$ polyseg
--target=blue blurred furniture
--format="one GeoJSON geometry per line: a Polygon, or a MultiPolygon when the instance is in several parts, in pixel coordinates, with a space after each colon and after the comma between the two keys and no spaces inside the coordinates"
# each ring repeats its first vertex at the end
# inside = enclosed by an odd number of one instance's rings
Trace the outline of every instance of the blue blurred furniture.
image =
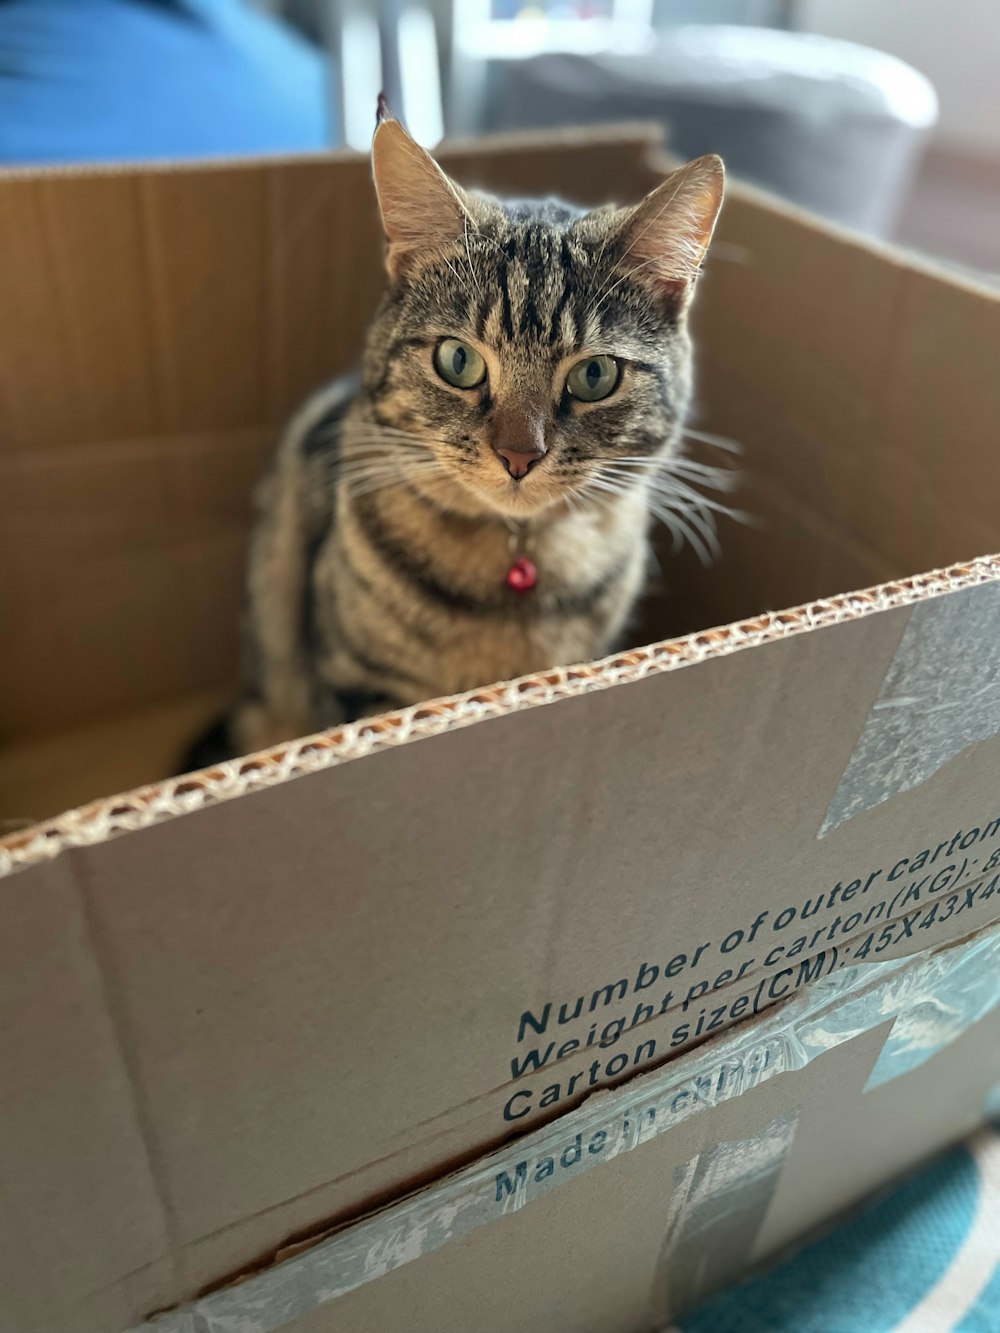
{"type": "Polygon", "coordinates": [[[327,92],[328,63],[324,55],[285,25],[237,0],[0,0],[0,163],[30,163],[184,158],[220,155],[322,150],[339,138],[327,92]]]}

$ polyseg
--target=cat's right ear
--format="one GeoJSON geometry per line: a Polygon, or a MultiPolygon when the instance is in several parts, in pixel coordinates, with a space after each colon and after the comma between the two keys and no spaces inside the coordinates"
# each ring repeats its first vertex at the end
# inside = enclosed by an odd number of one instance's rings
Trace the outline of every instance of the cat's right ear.
{"type": "Polygon", "coordinates": [[[404,274],[416,255],[433,251],[460,239],[471,221],[462,191],[445,174],[429,154],[413,140],[398,121],[390,117],[380,101],[380,112],[372,147],[373,174],[387,245],[387,268],[393,280],[404,274]]]}
{"type": "Polygon", "coordinates": [[[706,155],[678,169],[637,206],[627,212],[623,236],[622,269],[633,269],[637,279],[652,286],[668,305],[679,310],[688,302],[711,239],[723,200],[725,176],[722,160],[716,155],[706,155]]]}

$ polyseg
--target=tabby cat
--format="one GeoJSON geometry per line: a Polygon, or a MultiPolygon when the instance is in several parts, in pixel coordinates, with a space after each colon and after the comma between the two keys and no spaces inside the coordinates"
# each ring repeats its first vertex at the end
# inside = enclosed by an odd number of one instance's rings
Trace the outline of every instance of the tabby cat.
{"type": "Polygon", "coordinates": [[[723,166],[717,156],[702,157],[674,173],[638,206],[581,212],[556,202],[508,203],[460,189],[393,118],[381,117],[373,144],[374,179],[387,243],[388,289],[367,336],[360,377],[332,384],[307,403],[289,425],[266,484],[247,574],[244,696],[226,723],[190,758],[191,766],[250,751],[365,715],[610,652],[641,590],[648,553],[647,532],[665,469],[677,454],[690,391],[689,303],[723,197],[723,166]]]}

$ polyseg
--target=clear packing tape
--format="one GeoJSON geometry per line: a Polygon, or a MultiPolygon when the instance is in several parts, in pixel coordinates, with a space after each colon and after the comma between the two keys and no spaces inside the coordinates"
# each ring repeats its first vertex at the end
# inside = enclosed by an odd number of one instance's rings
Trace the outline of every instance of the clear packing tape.
{"type": "MultiPolygon", "coordinates": [[[[1000,1004],[1000,930],[995,926],[962,942],[907,959],[846,967],[800,991],[786,1001],[667,1064],[620,1087],[594,1094],[576,1110],[414,1195],[331,1234],[264,1271],[148,1321],[130,1333],[272,1333],[345,1294],[514,1211],[580,1174],[638,1147],[690,1117],[724,1103],[777,1076],[802,1070],[823,1054],[884,1024],[893,1023],[867,1084],[871,1088],[912,1071],[944,1048],[1000,1004]]],[[[771,1137],[779,1150],[791,1126],[776,1123],[771,1137]]]]}
{"type": "Polygon", "coordinates": [[[819,836],[824,837],[845,822],[925,782],[965,750],[1000,733],[1000,638],[996,631],[1000,609],[1000,582],[957,591],[954,595],[929,600],[915,606],[857,744],[828,809],[819,836]]]}

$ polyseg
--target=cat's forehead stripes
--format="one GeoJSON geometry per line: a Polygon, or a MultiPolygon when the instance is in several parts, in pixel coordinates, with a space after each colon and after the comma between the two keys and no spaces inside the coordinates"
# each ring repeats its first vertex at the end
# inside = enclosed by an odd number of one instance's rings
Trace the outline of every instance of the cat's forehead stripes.
{"type": "Polygon", "coordinates": [[[620,344],[623,337],[650,349],[661,344],[666,331],[663,311],[658,311],[649,291],[621,269],[621,249],[613,235],[594,228],[594,217],[555,202],[493,207],[480,223],[471,219],[461,237],[418,269],[413,281],[398,287],[393,304],[401,320],[400,331],[413,334],[430,326],[456,336],[471,336],[497,350],[553,360],[610,339],[620,344]]]}
{"type": "Polygon", "coordinates": [[[440,315],[463,313],[463,329],[498,350],[509,347],[557,358],[611,338],[632,337],[647,346],[661,345],[669,323],[645,287],[621,269],[621,248],[612,236],[595,230],[586,215],[555,203],[506,207],[478,232],[472,230],[445,262],[434,266],[440,315]]]}
{"type": "Polygon", "coordinates": [[[475,330],[478,336],[497,346],[502,343],[533,343],[569,351],[580,346],[585,335],[588,312],[593,303],[591,294],[593,255],[573,237],[570,225],[575,216],[569,209],[545,205],[533,211],[525,204],[515,208],[506,228],[500,235],[482,237],[468,255],[476,295],[475,330]]]}

